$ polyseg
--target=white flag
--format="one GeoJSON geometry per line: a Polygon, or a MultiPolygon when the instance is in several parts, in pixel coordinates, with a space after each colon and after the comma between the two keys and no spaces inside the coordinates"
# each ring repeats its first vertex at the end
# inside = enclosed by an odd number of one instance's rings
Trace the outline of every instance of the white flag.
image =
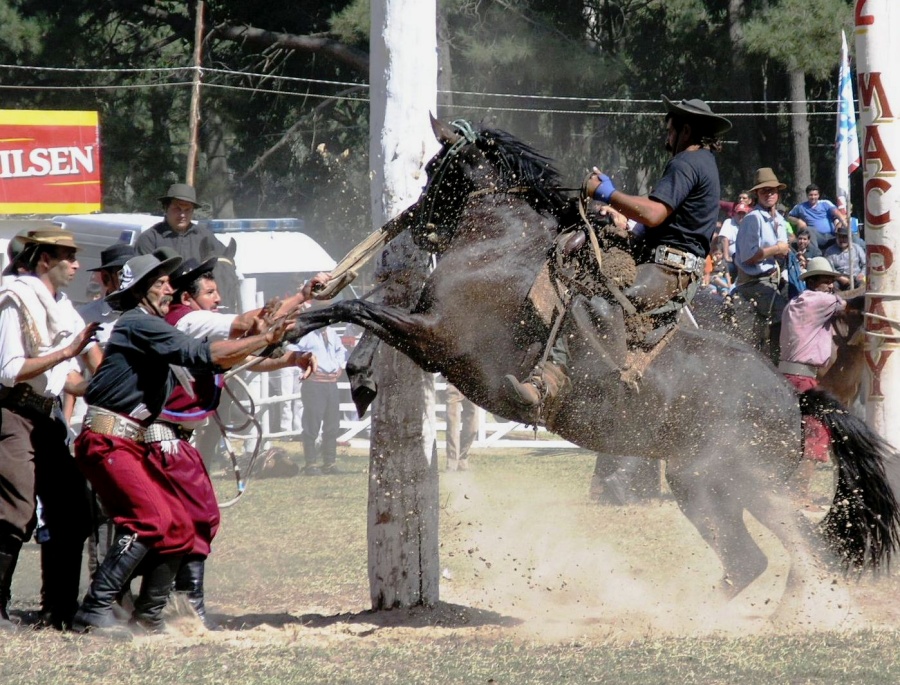
{"type": "Polygon", "coordinates": [[[842,31],[842,49],[838,91],[837,127],[836,138],[836,175],[837,205],[842,206],[841,198],[845,202],[849,202],[849,175],[860,166],[861,161],[857,131],[852,82],[851,79],[848,46],[845,33],[842,31]]]}

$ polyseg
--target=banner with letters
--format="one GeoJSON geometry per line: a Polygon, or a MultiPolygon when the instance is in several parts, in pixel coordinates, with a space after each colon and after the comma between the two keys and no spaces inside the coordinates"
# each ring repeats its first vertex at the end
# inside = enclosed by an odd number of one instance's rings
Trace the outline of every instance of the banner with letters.
{"type": "Polygon", "coordinates": [[[101,175],[98,112],[87,111],[0,110],[0,214],[75,214],[96,212],[101,209],[101,175]]]}

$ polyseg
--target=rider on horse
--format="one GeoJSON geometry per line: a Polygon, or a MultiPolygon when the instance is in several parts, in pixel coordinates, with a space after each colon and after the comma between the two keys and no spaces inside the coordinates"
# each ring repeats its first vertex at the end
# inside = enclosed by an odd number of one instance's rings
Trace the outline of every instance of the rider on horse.
{"type": "MultiPolygon", "coordinates": [[[[637,312],[647,312],[666,304],[702,276],[703,267],[717,223],[721,193],[717,164],[713,153],[720,149],[719,137],[731,128],[729,120],[713,113],[706,103],[696,98],[676,103],[663,96],[666,109],[666,148],[673,156],[649,196],[632,196],[616,189],[610,177],[595,168],[585,183],[585,192],[638,224],[633,232],[642,238],[634,250],[637,271],[635,282],[622,292],[637,312]]],[[[522,382],[512,375],[506,377],[505,387],[511,398],[523,406],[536,408],[553,400],[562,388],[568,385],[566,338],[561,334],[555,343],[549,359],[535,367],[529,378],[522,382]]],[[[626,366],[626,336],[624,314],[619,306],[600,306],[601,314],[597,318],[599,333],[611,345],[610,358],[620,373],[626,366]]]]}

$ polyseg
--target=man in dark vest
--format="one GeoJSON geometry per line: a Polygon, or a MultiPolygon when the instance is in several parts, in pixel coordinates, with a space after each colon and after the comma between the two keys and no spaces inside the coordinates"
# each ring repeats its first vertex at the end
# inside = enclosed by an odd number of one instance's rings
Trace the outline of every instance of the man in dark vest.
{"type": "Polygon", "coordinates": [[[119,290],[106,297],[110,304],[124,312],[114,326],[99,368],[89,383],[85,397],[88,404],[82,431],[75,442],[75,462],[91,483],[117,528],[114,544],[92,579],[91,586],[73,621],[73,628],[80,631],[115,628],[112,605],[143,561],[144,577],[134,611],[134,622],[152,631],[162,627],[161,615],[184,555],[190,552],[194,543],[194,525],[169,477],[148,458],[147,429],[158,416],[176,383],[176,366],[202,372],[217,371],[235,365],[253,351],[280,342],[293,324],[283,320],[241,339],[211,343],[188,337],[164,321],[174,294],[168,276],[182,264],[180,256],[161,260],[153,254],[134,257],[121,270],[119,290]]]}

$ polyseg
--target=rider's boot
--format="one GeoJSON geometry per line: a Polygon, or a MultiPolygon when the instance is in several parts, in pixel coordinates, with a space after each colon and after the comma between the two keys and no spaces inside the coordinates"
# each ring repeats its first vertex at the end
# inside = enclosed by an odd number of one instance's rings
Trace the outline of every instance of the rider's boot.
{"type": "Polygon", "coordinates": [[[552,403],[570,384],[565,365],[549,360],[535,366],[528,378],[521,382],[512,375],[505,376],[504,387],[509,398],[521,406],[528,408],[536,408],[542,404],[547,405],[552,403]]]}

